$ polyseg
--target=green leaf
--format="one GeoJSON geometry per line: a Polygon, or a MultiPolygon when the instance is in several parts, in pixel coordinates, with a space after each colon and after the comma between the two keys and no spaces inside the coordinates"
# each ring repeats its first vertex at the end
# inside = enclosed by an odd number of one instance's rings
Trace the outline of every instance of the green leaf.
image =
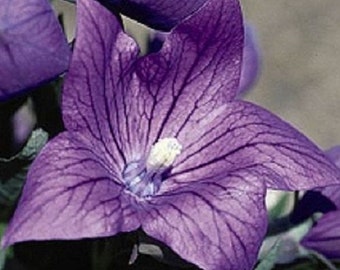
{"type": "Polygon", "coordinates": [[[4,250],[0,249],[0,270],[2,270],[4,268],[5,262],[6,254],[4,250]]]}
{"type": "MultiPolygon", "coordinates": [[[[4,250],[0,248],[0,270],[2,270],[4,267],[6,256],[6,250],[4,250]]],[[[0,223],[0,239],[4,232],[6,225],[2,223],[0,223]]]]}
{"type": "Polygon", "coordinates": [[[324,265],[325,269],[333,270],[337,270],[338,268],[329,260],[323,255],[314,250],[309,250],[309,254],[315,258],[324,265]]]}
{"type": "Polygon", "coordinates": [[[14,156],[7,159],[3,158],[0,158],[0,204],[9,206],[13,204],[16,200],[19,195],[25,179],[29,167],[32,162],[42,148],[46,143],[48,139],[48,134],[41,129],[36,129],[38,130],[33,131],[25,147],[19,153],[14,156]]]}
{"type": "MultiPolygon", "coordinates": [[[[327,270],[328,268],[321,262],[314,258],[308,258],[306,259],[301,259],[290,264],[285,264],[279,265],[274,268],[276,270],[327,270]]],[[[335,269],[340,269],[340,263],[337,261],[333,261],[334,266],[338,268],[335,269]]]]}
{"type": "Polygon", "coordinates": [[[278,254],[280,244],[280,240],[277,240],[274,244],[272,248],[267,254],[260,262],[255,269],[256,270],[272,270],[275,265],[275,264],[278,254]]]}
{"type": "Polygon", "coordinates": [[[16,155],[16,158],[23,159],[33,160],[37,155],[46,143],[48,139],[48,133],[41,129],[36,129],[38,130],[33,131],[26,145],[22,150],[21,152],[16,155]]]}
{"type": "Polygon", "coordinates": [[[282,191],[282,194],[280,198],[272,209],[269,210],[269,218],[271,219],[275,219],[282,215],[283,213],[287,212],[287,209],[291,200],[291,193],[285,192],[284,194],[282,191]]]}

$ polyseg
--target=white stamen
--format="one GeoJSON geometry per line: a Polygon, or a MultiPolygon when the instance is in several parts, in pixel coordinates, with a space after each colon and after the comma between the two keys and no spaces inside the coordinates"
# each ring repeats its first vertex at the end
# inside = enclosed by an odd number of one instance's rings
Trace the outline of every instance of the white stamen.
{"type": "Polygon", "coordinates": [[[146,162],[146,168],[150,171],[167,168],[172,165],[175,160],[176,156],[180,154],[182,149],[182,145],[180,144],[176,138],[165,138],[161,139],[153,145],[150,152],[146,162]]]}

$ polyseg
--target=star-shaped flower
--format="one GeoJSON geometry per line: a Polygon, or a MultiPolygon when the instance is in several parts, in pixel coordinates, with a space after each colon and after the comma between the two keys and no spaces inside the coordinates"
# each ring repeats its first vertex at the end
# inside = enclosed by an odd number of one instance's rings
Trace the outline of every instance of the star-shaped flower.
{"type": "Polygon", "coordinates": [[[69,72],[66,79],[63,94],[63,114],[66,131],[49,142],[32,166],[17,209],[3,240],[5,246],[21,241],[55,239],[73,239],[109,236],[142,228],[148,235],[165,243],[182,257],[204,269],[251,269],[256,261],[258,251],[266,231],[266,214],[264,200],[266,186],[278,189],[305,189],[338,182],[339,171],[310,141],[286,123],[262,108],[244,101],[233,101],[238,92],[243,44],[243,24],[238,0],[211,0],[199,11],[171,31],[159,52],[140,57],[137,44],[121,30],[120,21],[95,0],[78,1],[78,22],[77,39],[69,72]]]}
{"type": "Polygon", "coordinates": [[[47,0],[0,0],[0,84],[0,100],[5,99],[26,89],[34,87],[43,82],[52,79],[66,70],[69,64],[70,52],[66,39],[49,3],[47,0]]]}

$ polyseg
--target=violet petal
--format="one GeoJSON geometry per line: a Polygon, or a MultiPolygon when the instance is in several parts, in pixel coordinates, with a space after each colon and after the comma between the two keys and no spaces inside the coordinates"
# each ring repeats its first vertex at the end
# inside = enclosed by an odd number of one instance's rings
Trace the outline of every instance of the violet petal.
{"type": "Polygon", "coordinates": [[[339,259],[340,257],[340,211],[335,211],[328,213],[321,217],[304,238],[301,242],[302,245],[306,247],[317,251],[322,254],[328,258],[333,259],[339,259]]]}
{"type": "Polygon", "coordinates": [[[0,99],[6,98],[25,89],[33,87],[45,81],[52,79],[66,70],[69,62],[70,52],[66,39],[49,3],[47,0],[0,0],[0,76],[1,80],[0,85],[0,99]]]}
{"type": "MultiPolygon", "coordinates": [[[[336,205],[337,209],[340,209],[340,186],[338,185],[334,186],[332,186],[326,187],[321,190],[321,193],[328,198],[336,205]]],[[[333,161],[338,168],[340,168],[340,146],[336,146],[326,151],[326,155],[333,161]]]]}
{"type": "Polygon", "coordinates": [[[69,73],[65,82],[63,101],[64,121],[67,129],[90,132],[92,137],[108,145],[115,144],[120,151],[122,160],[137,159],[138,153],[145,154],[148,147],[161,137],[164,125],[180,126],[184,124],[194,111],[196,115],[195,107],[199,107],[201,112],[207,113],[217,106],[236,97],[239,80],[243,42],[243,28],[240,8],[236,0],[224,1],[212,0],[186,21],[174,29],[168,36],[160,52],[137,59],[138,50],[134,41],[124,34],[116,17],[95,1],[78,1],[78,23],[77,40],[69,73]]]}
{"type": "Polygon", "coordinates": [[[240,8],[237,1],[226,1],[212,0],[187,20],[179,25],[167,36],[160,51],[142,58],[137,62],[136,71],[139,80],[135,90],[138,101],[135,107],[140,108],[136,129],[140,132],[137,136],[141,138],[144,145],[153,144],[161,138],[169,136],[169,129],[173,133],[188,122],[198,117],[202,114],[206,115],[222,104],[235,98],[238,92],[243,44],[243,27],[240,8]]]}
{"type": "MultiPolygon", "coordinates": [[[[302,245],[306,247],[317,251],[329,258],[340,258],[340,209],[340,184],[318,189],[318,193],[322,194],[322,200],[312,197],[313,200],[309,199],[312,195],[314,191],[310,191],[306,194],[304,196],[297,206],[301,206],[302,203],[306,201],[313,205],[316,204],[320,207],[325,207],[324,200],[329,200],[335,206],[321,217],[304,238],[301,242],[302,245]]],[[[334,162],[336,166],[340,168],[340,146],[336,146],[326,151],[327,156],[334,162]]],[[[297,211],[297,212],[301,217],[301,213],[297,211]]]]}
{"type": "MultiPolygon", "coordinates": [[[[256,83],[258,79],[261,67],[260,58],[260,52],[256,36],[253,28],[250,24],[245,24],[244,34],[245,34],[243,53],[242,60],[242,65],[241,74],[238,92],[239,95],[243,95],[250,91],[256,83]]],[[[167,33],[156,31],[151,36],[149,41],[148,48],[148,52],[158,52],[166,39],[167,33]]]]}
{"type": "Polygon", "coordinates": [[[336,164],[336,166],[340,168],[340,145],[336,145],[338,146],[335,146],[331,148],[326,151],[326,155],[336,164]]]}
{"type": "MultiPolygon", "coordinates": [[[[325,213],[339,209],[340,209],[340,185],[334,185],[316,189],[309,191],[307,191],[302,198],[298,203],[295,208],[291,218],[292,222],[299,222],[304,220],[309,217],[314,213],[318,212],[325,213]]],[[[340,168],[340,146],[335,146],[325,152],[326,156],[332,161],[333,161],[338,168],[340,168]]]]}
{"type": "Polygon", "coordinates": [[[65,126],[68,130],[76,130],[90,135],[94,140],[102,142],[103,147],[109,148],[114,145],[119,151],[117,158],[124,162],[125,156],[129,151],[125,149],[125,145],[129,146],[122,137],[125,133],[120,128],[119,123],[123,121],[121,113],[126,113],[124,110],[126,85],[132,79],[131,66],[136,59],[139,51],[135,42],[123,32],[120,23],[117,18],[108,10],[96,1],[85,0],[77,2],[77,29],[75,46],[69,71],[66,77],[63,92],[63,118],[65,126]]]}
{"type": "Polygon", "coordinates": [[[221,179],[203,180],[167,193],[157,196],[150,201],[148,210],[145,214],[145,218],[142,227],[147,234],[165,243],[183,258],[197,265],[203,269],[211,269],[215,270],[224,269],[251,269],[256,261],[258,251],[266,231],[266,213],[264,203],[265,190],[263,183],[245,172],[232,173],[221,179]]]}
{"type": "Polygon", "coordinates": [[[205,178],[212,178],[241,170],[258,173],[267,184],[268,188],[287,190],[300,190],[340,183],[340,171],[313,143],[291,126],[269,112],[253,104],[241,101],[234,101],[226,104],[208,115],[203,114],[187,121],[184,126],[178,126],[174,132],[172,127],[165,131],[166,137],[176,137],[183,147],[181,153],[176,160],[168,180],[161,186],[165,188],[171,188],[179,183],[187,183],[187,175],[195,174],[197,180],[205,178]]]}
{"type": "Polygon", "coordinates": [[[74,239],[93,237],[110,236],[123,231],[129,231],[137,229],[140,225],[128,197],[122,193],[123,187],[117,179],[121,176],[116,173],[111,164],[107,164],[103,158],[99,158],[93,151],[93,145],[77,135],[66,132],[60,135],[48,143],[31,166],[19,204],[2,241],[3,247],[14,243],[29,240],[74,239]]]}

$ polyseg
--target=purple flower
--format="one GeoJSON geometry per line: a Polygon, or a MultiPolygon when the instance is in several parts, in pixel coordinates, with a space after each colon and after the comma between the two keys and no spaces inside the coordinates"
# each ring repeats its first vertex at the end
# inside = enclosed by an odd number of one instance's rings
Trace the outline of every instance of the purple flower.
{"type": "MultiPolygon", "coordinates": [[[[312,198],[314,201],[309,200],[310,203],[317,204],[321,207],[327,199],[331,201],[333,205],[333,208],[328,208],[326,212],[316,223],[300,243],[306,247],[317,251],[331,259],[340,259],[340,188],[339,184],[334,186],[330,186],[319,190],[318,197],[313,196],[309,195],[315,193],[307,193],[306,195],[312,198]]],[[[340,146],[336,146],[327,151],[327,155],[333,160],[336,165],[340,168],[340,146]]]]}
{"type": "Polygon", "coordinates": [[[176,27],[168,36],[159,52],[140,57],[137,45],[122,30],[118,19],[94,0],[78,1],[78,22],[77,39],[70,68],[65,83],[63,94],[63,114],[66,131],[50,141],[32,165],[17,209],[2,242],[4,246],[28,240],[67,239],[109,236],[142,228],[148,235],[165,243],[183,258],[205,269],[251,269],[256,260],[258,251],[266,231],[266,214],[264,200],[266,186],[278,189],[306,189],[338,182],[339,171],[309,140],[280,119],[258,106],[242,101],[233,101],[238,92],[243,44],[243,24],[238,0],[211,0],[193,16],[176,27]]]}
{"type": "Polygon", "coordinates": [[[0,0],[0,79],[0,100],[4,99],[25,89],[33,87],[45,81],[52,79],[66,70],[68,66],[70,54],[69,48],[65,37],[49,3],[47,0],[0,0]]]}
{"type": "Polygon", "coordinates": [[[245,24],[245,39],[244,44],[242,64],[239,92],[242,95],[249,91],[255,84],[259,76],[261,63],[260,62],[260,54],[254,30],[249,24],[245,24]]]}

